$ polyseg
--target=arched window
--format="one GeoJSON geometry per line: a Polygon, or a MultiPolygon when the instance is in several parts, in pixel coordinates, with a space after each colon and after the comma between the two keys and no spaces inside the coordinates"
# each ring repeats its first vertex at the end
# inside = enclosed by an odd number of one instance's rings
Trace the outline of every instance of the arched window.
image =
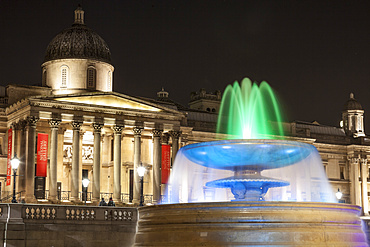
{"type": "Polygon", "coordinates": [[[69,70],[68,66],[64,65],[62,66],[61,67],[61,86],[62,88],[66,88],[68,83],[69,71],[69,70]]]}
{"type": "Polygon", "coordinates": [[[96,69],[93,67],[89,67],[87,70],[87,88],[94,89],[96,86],[96,69]]]}

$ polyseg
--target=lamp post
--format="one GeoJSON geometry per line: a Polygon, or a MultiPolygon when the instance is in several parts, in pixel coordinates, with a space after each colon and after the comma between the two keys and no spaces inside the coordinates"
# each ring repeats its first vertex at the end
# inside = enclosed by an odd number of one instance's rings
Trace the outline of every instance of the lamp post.
{"type": "Polygon", "coordinates": [[[341,199],[343,194],[342,193],[338,187],[338,191],[336,192],[336,196],[339,202],[340,198],[341,199]]]}
{"type": "Polygon", "coordinates": [[[84,194],[85,192],[85,204],[86,206],[87,196],[87,188],[90,182],[91,181],[87,178],[85,178],[82,180],[82,184],[85,189],[84,194]]]}
{"type": "Polygon", "coordinates": [[[139,166],[137,169],[138,174],[140,178],[141,188],[140,200],[140,204],[138,205],[142,206],[144,205],[144,201],[143,188],[143,181],[145,173],[146,170],[144,166],[139,166]]]}
{"type": "Polygon", "coordinates": [[[15,192],[16,190],[16,176],[18,175],[16,175],[18,167],[19,167],[20,162],[21,161],[17,158],[16,153],[13,158],[11,160],[11,166],[13,170],[14,181],[13,188],[13,198],[11,202],[13,203],[17,203],[15,192]]]}

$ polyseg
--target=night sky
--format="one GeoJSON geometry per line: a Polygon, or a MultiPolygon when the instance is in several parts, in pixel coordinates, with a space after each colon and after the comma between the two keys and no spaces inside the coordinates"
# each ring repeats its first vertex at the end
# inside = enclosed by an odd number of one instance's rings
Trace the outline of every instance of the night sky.
{"type": "Polygon", "coordinates": [[[366,132],[370,132],[370,1],[241,1],[195,0],[141,1],[137,0],[123,1],[32,1],[0,0],[0,28],[1,32],[0,45],[0,85],[14,84],[41,85],[41,66],[47,46],[55,35],[72,24],[74,20],[73,12],[80,2],[85,12],[85,24],[99,34],[107,43],[110,48],[114,67],[114,91],[130,95],[156,98],[156,92],[163,88],[169,92],[172,99],[185,105],[189,102],[191,92],[204,88],[208,91],[223,90],[229,84],[247,77],[259,83],[263,80],[267,81],[279,96],[289,120],[316,121],[325,125],[339,126],[342,108],[352,91],[365,110],[366,132]]]}

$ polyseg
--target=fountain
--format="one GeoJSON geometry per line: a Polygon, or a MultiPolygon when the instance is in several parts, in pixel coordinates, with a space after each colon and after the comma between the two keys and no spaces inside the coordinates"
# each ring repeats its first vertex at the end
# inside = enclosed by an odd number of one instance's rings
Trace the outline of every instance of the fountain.
{"type": "Polygon", "coordinates": [[[325,175],[318,152],[313,145],[283,139],[283,130],[282,121],[276,98],[268,84],[263,82],[259,87],[248,79],[243,79],[241,88],[238,83],[227,87],[222,100],[217,128],[220,133],[228,133],[232,139],[187,145],[179,150],[172,172],[169,189],[167,193],[168,204],[146,207],[139,209],[140,217],[135,246],[296,246],[301,245],[310,246],[367,246],[366,238],[361,228],[361,222],[359,218],[360,208],[356,206],[336,203],[334,193],[325,175]]]}

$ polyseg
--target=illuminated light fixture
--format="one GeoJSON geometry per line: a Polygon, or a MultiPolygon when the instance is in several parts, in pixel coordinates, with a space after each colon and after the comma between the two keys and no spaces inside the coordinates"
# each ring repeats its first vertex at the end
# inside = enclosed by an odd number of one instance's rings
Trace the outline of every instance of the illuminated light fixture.
{"type": "Polygon", "coordinates": [[[13,186],[13,197],[11,202],[13,203],[17,203],[16,196],[15,197],[16,183],[16,176],[17,170],[20,164],[20,160],[17,157],[15,152],[13,159],[12,157],[11,162],[11,166],[13,170],[14,181],[12,182],[14,183],[13,186]]]}
{"type": "MultiPolygon", "coordinates": [[[[84,188],[87,188],[88,186],[90,182],[91,181],[87,178],[85,178],[82,180],[82,184],[84,188]]],[[[86,205],[87,197],[87,189],[86,190],[84,193],[85,193],[85,198],[84,196],[85,201],[85,205],[86,205]]]]}
{"type": "Polygon", "coordinates": [[[146,169],[145,167],[141,165],[137,168],[137,172],[140,178],[141,189],[140,200],[140,206],[143,206],[144,204],[143,186],[144,174],[145,176],[146,169]]]}
{"type": "Polygon", "coordinates": [[[336,192],[336,196],[339,201],[341,199],[343,194],[342,193],[338,187],[338,191],[336,192]]]}
{"type": "Polygon", "coordinates": [[[137,169],[137,170],[139,177],[143,177],[145,173],[146,170],[145,167],[141,166],[140,165],[137,169]]]}

